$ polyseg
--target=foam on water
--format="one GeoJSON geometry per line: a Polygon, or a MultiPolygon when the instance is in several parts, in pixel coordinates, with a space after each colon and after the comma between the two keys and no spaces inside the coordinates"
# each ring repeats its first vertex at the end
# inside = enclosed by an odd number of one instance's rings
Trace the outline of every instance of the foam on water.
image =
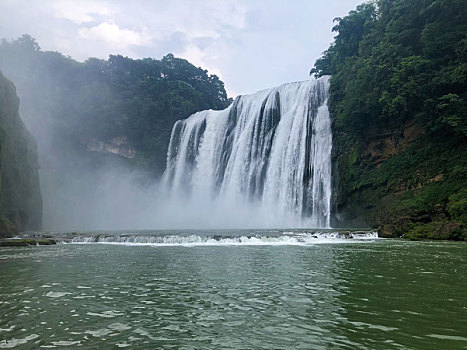
{"type": "Polygon", "coordinates": [[[187,247],[206,246],[302,246],[318,244],[343,243],[361,242],[367,240],[373,240],[379,238],[376,232],[357,233],[349,232],[296,232],[290,231],[277,235],[263,235],[259,234],[249,235],[230,236],[214,235],[199,235],[195,234],[187,235],[167,235],[163,236],[145,235],[105,235],[83,236],[75,237],[68,243],[79,244],[112,244],[117,245],[148,246],[183,246],[187,247]]]}

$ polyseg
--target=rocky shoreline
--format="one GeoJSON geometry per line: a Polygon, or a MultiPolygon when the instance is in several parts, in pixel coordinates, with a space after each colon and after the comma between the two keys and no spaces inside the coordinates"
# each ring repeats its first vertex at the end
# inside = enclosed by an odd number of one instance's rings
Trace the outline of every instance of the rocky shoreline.
{"type": "Polygon", "coordinates": [[[0,247],[22,247],[27,246],[48,245],[53,245],[57,244],[57,241],[51,238],[32,239],[30,238],[7,238],[5,239],[1,239],[0,242],[0,247]]]}

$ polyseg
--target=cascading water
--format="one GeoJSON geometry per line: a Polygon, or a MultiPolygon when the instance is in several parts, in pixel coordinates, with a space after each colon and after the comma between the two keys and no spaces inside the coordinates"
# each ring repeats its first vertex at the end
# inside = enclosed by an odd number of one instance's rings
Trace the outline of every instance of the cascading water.
{"type": "Polygon", "coordinates": [[[176,123],[173,128],[167,157],[167,164],[164,181],[172,196],[189,198],[200,205],[208,202],[230,210],[236,208],[245,210],[252,216],[257,216],[260,226],[303,227],[330,227],[332,132],[327,104],[329,83],[327,76],[320,79],[286,84],[250,95],[240,96],[224,111],[202,111],[176,123]]]}

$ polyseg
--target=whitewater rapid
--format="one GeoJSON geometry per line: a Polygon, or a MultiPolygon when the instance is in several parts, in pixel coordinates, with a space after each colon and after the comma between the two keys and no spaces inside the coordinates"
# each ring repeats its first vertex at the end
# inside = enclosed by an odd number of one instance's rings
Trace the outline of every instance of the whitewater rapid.
{"type": "Polygon", "coordinates": [[[327,104],[329,85],[328,76],[319,79],[286,84],[250,95],[240,96],[226,109],[221,111],[202,111],[176,123],[173,128],[167,156],[167,165],[163,181],[172,198],[185,198],[196,206],[208,208],[212,204],[242,221],[242,216],[255,216],[257,226],[275,227],[305,227],[330,228],[331,202],[331,158],[332,140],[331,123],[327,104]]]}
{"type": "Polygon", "coordinates": [[[355,243],[367,241],[373,241],[378,238],[377,232],[366,231],[344,232],[333,231],[327,232],[321,232],[317,231],[309,232],[286,231],[282,232],[259,232],[228,234],[215,234],[204,232],[199,233],[155,234],[105,234],[81,235],[71,238],[65,238],[59,241],[60,243],[83,244],[103,244],[133,246],[157,246],[162,247],[181,246],[186,247],[209,246],[305,246],[319,244],[330,244],[355,243]]]}

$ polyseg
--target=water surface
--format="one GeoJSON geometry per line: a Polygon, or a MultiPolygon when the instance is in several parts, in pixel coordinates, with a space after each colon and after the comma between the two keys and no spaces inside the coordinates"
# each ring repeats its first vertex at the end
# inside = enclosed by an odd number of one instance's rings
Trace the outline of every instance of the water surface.
{"type": "Polygon", "coordinates": [[[0,348],[109,347],[184,349],[290,349],[331,348],[354,349],[418,349],[422,348],[465,349],[467,345],[467,281],[465,273],[467,253],[465,243],[437,242],[413,242],[367,238],[362,240],[337,238],[331,235],[318,238],[303,231],[223,232],[216,234],[209,232],[150,233],[134,235],[112,234],[116,237],[185,237],[177,242],[131,242],[127,239],[103,239],[112,235],[101,235],[100,242],[83,242],[97,235],[82,235],[75,239],[79,243],[50,246],[0,249],[0,348]],[[201,237],[197,245],[186,241],[186,237],[201,237]]]}

